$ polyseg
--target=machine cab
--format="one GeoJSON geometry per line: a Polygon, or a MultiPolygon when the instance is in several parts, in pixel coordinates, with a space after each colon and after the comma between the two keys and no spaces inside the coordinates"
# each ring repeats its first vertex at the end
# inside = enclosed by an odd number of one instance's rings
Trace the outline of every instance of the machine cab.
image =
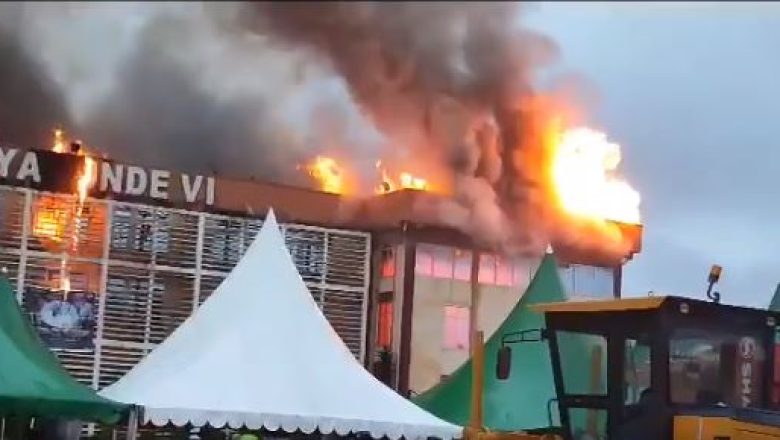
{"type": "Polygon", "coordinates": [[[671,416],[710,410],[744,408],[773,409],[775,327],[778,314],[770,311],[723,305],[717,303],[677,297],[649,297],[643,298],[601,301],[567,302],[534,306],[536,310],[545,314],[546,326],[544,333],[550,348],[561,425],[568,440],[620,439],[635,436],[627,433],[631,424],[643,417],[645,425],[634,428],[642,432],[657,430],[657,438],[671,438],[671,416]]]}

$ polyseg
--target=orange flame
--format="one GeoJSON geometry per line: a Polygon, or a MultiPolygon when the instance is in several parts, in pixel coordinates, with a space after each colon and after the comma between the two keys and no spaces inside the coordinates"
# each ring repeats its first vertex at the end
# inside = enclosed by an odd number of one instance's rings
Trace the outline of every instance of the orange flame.
{"type": "MultiPolygon", "coordinates": [[[[69,200],[46,195],[42,195],[37,203],[32,231],[34,235],[52,244],[58,245],[68,238],[68,246],[65,250],[60,269],[61,273],[60,288],[67,294],[70,290],[70,281],[67,271],[68,261],[71,253],[76,252],[79,248],[79,236],[83,221],[84,210],[89,189],[95,184],[97,164],[95,159],[85,154],[84,150],[79,150],[78,154],[84,158],[84,165],[76,183],[77,204],[69,200]],[[70,236],[66,238],[67,230],[70,230],[70,236]]],[[[59,153],[67,153],[63,130],[55,129],[52,151],[59,153]]]]}
{"type": "Polygon", "coordinates": [[[640,224],[640,194],[626,182],[615,175],[621,159],[620,146],[607,140],[606,135],[598,131],[584,127],[562,130],[556,130],[552,158],[552,177],[555,192],[563,209],[574,216],[600,220],[611,220],[631,224],[640,224]]]}
{"type": "Polygon", "coordinates": [[[415,176],[408,172],[401,172],[397,180],[392,179],[388,174],[386,170],[382,165],[381,161],[377,161],[376,167],[381,176],[381,184],[377,187],[375,192],[379,194],[387,193],[403,189],[428,190],[428,181],[423,178],[415,176]]]}
{"type": "Polygon", "coordinates": [[[340,194],[344,191],[344,177],[343,170],[336,160],[330,157],[318,156],[310,163],[305,166],[306,170],[313,178],[317,180],[320,185],[320,189],[325,192],[340,194]]]}
{"type": "Polygon", "coordinates": [[[64,132],[60,129],[54,129],[54,140],[52,148],[52,151],[58,153],[66,153],[65,142],[63,138],[64,132]]]}

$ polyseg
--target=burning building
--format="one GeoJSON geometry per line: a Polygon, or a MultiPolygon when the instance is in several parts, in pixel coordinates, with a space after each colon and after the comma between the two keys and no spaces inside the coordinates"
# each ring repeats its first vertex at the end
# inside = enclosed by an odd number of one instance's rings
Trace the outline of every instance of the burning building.
{"type": "MultiPolygon", "coordinates": [[[[304,167],[321,185],[323,191],[129,165],[87,154],[78,143],[66,145],[59,134],[51,151],[0,146],[0,265],[16,286],[17,294],[47,343],[75,377],[99,389],[117,380],[198,308],[238,261],[262,223],[262,217],[272,206],[283,226],[286,242],[295,264],[325,315],[352,352],[387,383],[404,393],[425,390],[468,358],[468,334],[471,306],[471,274],[474,269],[481,287],[479,323],[488,334],[495,330],[524,290],[542,255],[530,251],[512,252],[485,245],[444,221],[436,207],[450,196],[430,190],[428,181],[408,173],[390,173],[378,162],[379,183],[372,197],[356,198],[343,195],[339,163],[323,156],[304,167]],[[478,254],[479,264],[472,265],[473,256],[478,254]]],[[[565,282],[572,296],[620,296],[622,265],[640,250],[641,227],[633,216],[622,223],[609,222],[604,225],[622,238],[621,252],[603,252],[569,243],[550,243],[558,253],[565,282]]]]}

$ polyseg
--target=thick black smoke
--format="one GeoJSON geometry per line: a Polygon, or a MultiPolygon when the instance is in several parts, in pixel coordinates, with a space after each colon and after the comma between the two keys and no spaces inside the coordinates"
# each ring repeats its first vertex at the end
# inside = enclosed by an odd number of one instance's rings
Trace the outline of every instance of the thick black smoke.
{"type": "Polygon", "coordinates": [[[269,36],[292,50],[301,49],[309,51],[331,65],[347,82],[353,97],[380,130],[397,146],[416,149],[416,153],[447,163],[454,176],[455,200],[441,205],[442,219],[485,242],[504,246],[510,243],[537,248],[547,243],[552,229],[546,206],[550,201],[541,172],[545,167],[540,135],[536,130],[535,109],[530,105],[536,97],[532,85],[535,73],[557,57],[557,47],[546,38],[517,26],[518,12],[516,3],[352,2],[282,3],[246,3],[240,19],[246,28],[259,34],[269,36]]]}
{"type": "Polygon", "coordinates": [[[0,6],[0,14],[3,18],[0,22],[0,141],[20,145],[48,146],[51,140],[52,128],[59,124],[67,126],[71,123],[64,95],[59,87],[53,80],[40,60],[36,59],[25,45],[13,22],[20,17],[21,9],[13,5],[4,4],[0,6]]]}
{"type": "Polygon", "coordinates": [[[294,164],[303,158],[294,153],[294,140],[286,137],[282,125],[275,122],[273,103],[257,97],[221,99],[204,84],[198,68],[187,64],[178,56],[189,49],[186,44],[187,37],[197,31],[193,23],[174,17],[161,17],[150,22],[142,32],[136,46],[119,67],[113,91],[105,97],[85,124],[84,133],[89,140],[116,159],[140,162],[168,168],[213,173],[233,177],[253,177],[288,182],[295,176],[294,164]]]}

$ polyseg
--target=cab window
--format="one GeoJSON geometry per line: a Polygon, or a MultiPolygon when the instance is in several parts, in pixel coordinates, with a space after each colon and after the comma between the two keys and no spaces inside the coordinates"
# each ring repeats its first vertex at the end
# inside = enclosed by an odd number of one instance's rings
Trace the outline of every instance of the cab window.
{"type": "Polygon", "coordinates": [[[607,385],[607,343],[605,338],[600,335],[562,331],[558,331],[556,335],[563,378],[564,390],[566,394],[575,395],[606,395],[607,385]]]}
{"type": "Polygon", "coordinates": [[[651,351],[648,337],[644,337],[637,339],[626,339],[624,353],[624,366],[625,370],[624,379],[624,405],[634,405],[638,403],[643,391],[650,388],[651,382],[651,351]]]}
{"type": "Polygon", "coordinates": [[[761,341],[760,335],[748,333],[710,332],[696,330],[680,329],[673,334],[670,343],[670,394],[672,402],[680,404],[711,405],[724,405],[734,407],[762,407],[761,399],[764,382],[765,353],[761,341]]]}

